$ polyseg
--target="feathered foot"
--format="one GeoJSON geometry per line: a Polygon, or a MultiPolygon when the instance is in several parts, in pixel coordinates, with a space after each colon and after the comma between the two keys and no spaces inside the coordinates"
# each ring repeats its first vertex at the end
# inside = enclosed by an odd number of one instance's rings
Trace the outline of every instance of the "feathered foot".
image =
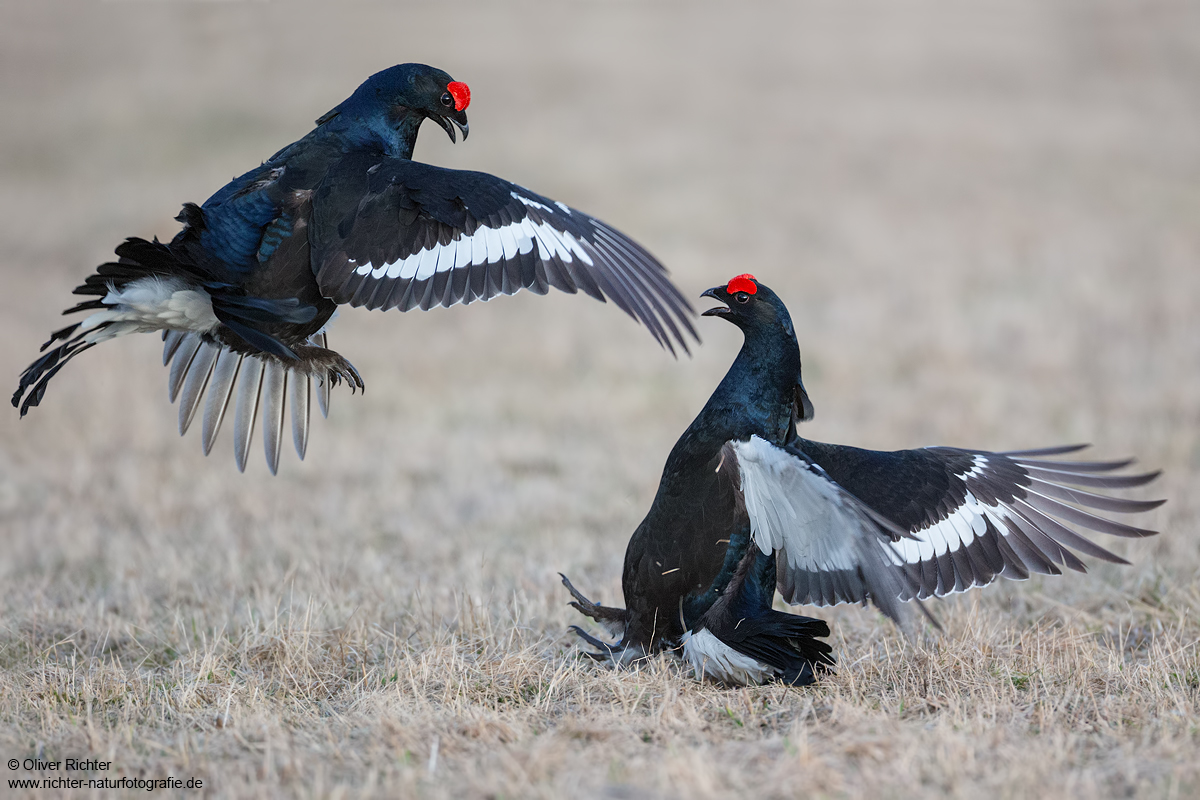
{"type": "Polygon", "coordinates": [[[312,375],[327,378],[331,386],[337,386],[343,379],[352,390],[365,390],[365,385],[357,369],[346,359],[336,351],[314,345],[301,345],[293,348],[299,361],[303,365],[302,369],[312,375]]]}

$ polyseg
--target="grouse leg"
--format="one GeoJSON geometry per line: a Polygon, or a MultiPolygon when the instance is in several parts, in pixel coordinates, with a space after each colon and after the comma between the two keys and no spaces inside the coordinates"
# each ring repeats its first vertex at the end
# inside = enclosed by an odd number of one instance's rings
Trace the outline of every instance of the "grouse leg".
{"type": "Polygon", "coordinates": [[[578,626],[569,626],[573,632],[599,652],[583,652],[591,658],[615,665],[625,665],[645,658],[647,654],[643,646],[625,643],[625,636],[629,615],[626,609],[603,606],[592,602],[576,589],[566,576],[560,573],[563,584],[575,599],[569,604],[581,613],[597,622],[612,635],[621,637],[616,643],[608,643],[592,636],[578,626]]]}
{"type": "Polygon", "coordinates": [[[582,614],[594,620],[613,636],[623,636],[628,620],[628,611],[625,609],[603,606],[592,602],[576,589],[566,576],[559,573],[563,584],[575,599],[569,604],[582,614]]]}
{"type": "Polygon", "coordinates": [[[365,390],[365,385],[358,371],[348,360],[334,350],[309,344],[304,344],[292,348],[302,365],[301,370],[315,376],[327,378],[333,387],[344,380],[351,389],[365,390]]]}

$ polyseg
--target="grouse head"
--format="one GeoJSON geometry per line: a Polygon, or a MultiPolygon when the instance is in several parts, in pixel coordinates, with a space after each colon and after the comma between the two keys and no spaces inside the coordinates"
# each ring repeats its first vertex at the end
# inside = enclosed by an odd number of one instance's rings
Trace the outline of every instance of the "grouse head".
{"type": "Polygon", "coordinates": [[[748,273],[733,278],[724,286],[714,287],[702,293],[701,297],[711,297],[726,304],[703,311],[702,316],[716,316],[727,320],[741,328],[745,334],[770,334],[782,332],[785,336],[794,338],[794,328],[785,305],[771,289],[748,273]]]}
{"type": "Polygon", "coordinates": [[[383,139],[388,144],[395,144],[397,151],[409,158],[420,123],[428,117],[445,130],[452,141],[456,141],[455,125],[461,130],[465,142],[469,129],[465,111],[470,102],[470,91],[466,84],[452,79],[448,73],[426,65],[411,63],[394,66],[376,73],[363,82],[349,98],[316,121],[319,126],[337,118],[343,127],[349,126],[383,139]]]}

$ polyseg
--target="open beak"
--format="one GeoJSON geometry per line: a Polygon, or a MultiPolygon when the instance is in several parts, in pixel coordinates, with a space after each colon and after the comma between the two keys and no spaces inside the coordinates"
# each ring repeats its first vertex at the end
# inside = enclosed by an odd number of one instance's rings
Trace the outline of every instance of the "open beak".
{"type": "Polygon", "coordinates": [[[465,111],[457,111],[452,114],[441,116],[435,116],[431,118],[445,130],[452,142],[456,142],[456,138],[454,127],[456,126],[461,130],[464,143],[468,137],[469,127],[465,111]]]}
{"type": "Polygon", "coordinates": [[[701,316],[724,316],[730,314],[731,310],[728,306],[728,294],[723,286],[709,288],[701,294],[701,297],[710,297],[727,305],[713,307],[702,312],[701,316]]]}

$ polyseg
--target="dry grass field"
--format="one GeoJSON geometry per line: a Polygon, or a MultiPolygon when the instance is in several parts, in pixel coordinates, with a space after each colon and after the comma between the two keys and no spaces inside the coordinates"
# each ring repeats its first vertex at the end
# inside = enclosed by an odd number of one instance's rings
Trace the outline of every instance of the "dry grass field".
{"type": "MultiPolygon", "coordinates": [[[[372,72],[403,60],[437,64],[472,86],[471,139],[454,147],[430,125],[417,149],[421,160],[494,172],[603,217],[656,251],[691,296],[740,272],[753,271],[790,303],[817,412],[809,437],[882,448],[939,444],[1006,449],[1091,440],[1099,458],[1130,454],[1165,475],[1145,493],[1170,502],[1138,522],[1164,531],[1149,541],[1104,541],[1135,564],[999,586],[932,605],[946,629],[907,640],[871,608],[828,609],[840,669],[815,688],[701,686],[670,656],[631,673],[609,673],[579,657],[559,570],[602,601],[617,602],[623,547],[651,500],[664,457],[741,346],[734,328],[706,318],[697,356],[675,361],[615,308],[560,294],[405,315],[344,311],[330,337],[367,379],[364,397],[337,390],[329,420],[316,423],[304,463],[289,453],[271,478],[257,446],[245,475],[237,473],[227,432],[207,459],[195,431],[180,440],[154,337],[111,342],[72,363],[28,419],[0,413],[0,760],[90,758],[112,762],[108,776],[201,778],[210,797],[642,798],[927,797],[1197,797],[1200,787],[1200,6],[1187,0],[1113,2],[448,3],[14,2],[0,6],[0,373],[12,388],[79,282],[126,235],[172,235],[179,203],[200,199],[300,134],[372,72]]],[[[54,775],[3,768],[0,796],[133,797],[145,791],[9,791],[8,780],[54,775]]]]}

